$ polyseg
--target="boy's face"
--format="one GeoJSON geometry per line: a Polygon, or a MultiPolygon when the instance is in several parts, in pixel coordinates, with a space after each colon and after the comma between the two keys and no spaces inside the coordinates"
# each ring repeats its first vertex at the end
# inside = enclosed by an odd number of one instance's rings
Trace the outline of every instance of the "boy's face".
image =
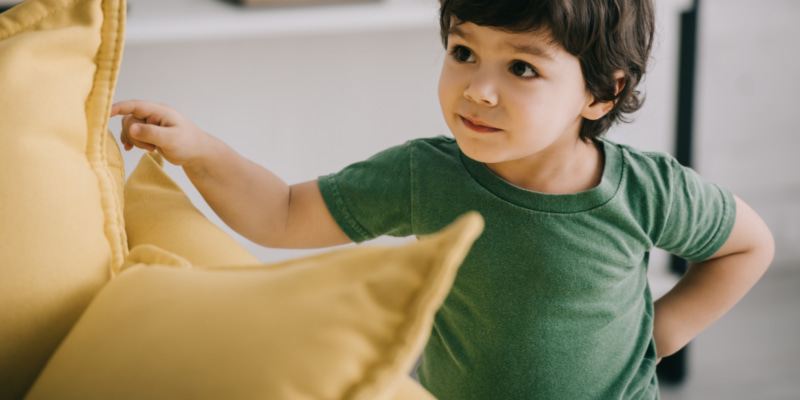
{"type": "Polygon", "coordinates": [[[594,98],[586,89],[579,60],[558,45],[552,43],[546,30],[529,33],[510,33],[466,22],[459,25],[454,24],[448,37],[448,55],[443,65],[438,92],[443,115],[461,150],[472,159],[489,164],[523,161],[537,155],[556,154],[551,151],[575,146],[583,117],[592,118],[590,111],[594,98]]]}

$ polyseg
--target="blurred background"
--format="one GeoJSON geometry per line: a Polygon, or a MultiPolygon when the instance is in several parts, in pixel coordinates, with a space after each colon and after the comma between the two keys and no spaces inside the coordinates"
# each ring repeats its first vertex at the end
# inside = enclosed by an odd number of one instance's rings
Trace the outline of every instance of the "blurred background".
{"type": "MultiPolygon", "coordinates": [[[[171,104],[204,129],[291,183],[314,179],[412,138],[450,134],[440,114],[436,91],[439,72],[445,53],[439,40],[436,0],[383,0],[295,6],[242,6],[217,0],[129,0],[126,46],[115,100],[144,99],[171,104]]],[[[679,114],[692,146],[691,163],[700,174],[734,191],[762,215],[776,236],[777,252],[774,264],[754,290],[736,308],[689,345],[685,378],[674,383],[662,382],[662,399],[800,399],[800,267],[800,137],[795,119],[800,110],[800,24],[800,2],[793,0],[701,0],[657,0],[657,36],[649,72],[642,86],[648,99],[631,124],[615,127],[608,137],[647,150],[677,153],[679,114]],[[686,46],[680,46],[686,12],[697,5],[696,56],[693,64],[694,90],[680,89],[681,60],[686,61],[686,46]]],[[[662,294],[677,280],[667,255],[654,254],[650,274],[653,291],[662,294]]],[[[225,228],[264,263],[299,256],[309,252],[259,248],[225,228]]],[[[178,168],[167,166],[167,171],[211,220],[223,226],[178,168]]],[[[124,154],[127,172],[131,173],[142,153],[137,150],[124,154]]],[[[109,127],[118,134],[120,121],[116,117],[109,127]]]]}

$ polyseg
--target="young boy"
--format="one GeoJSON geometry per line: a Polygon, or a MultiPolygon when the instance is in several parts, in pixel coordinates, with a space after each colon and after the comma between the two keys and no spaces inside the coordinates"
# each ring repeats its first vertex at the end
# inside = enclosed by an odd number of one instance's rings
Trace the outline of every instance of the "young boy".
{"type": "Polygon", "coordinates": [[[453,136],[410,141],[319,180],[287,186],[282,180],[204,132],[170,107],[141,101],[115,103],[111,115],[124,114],[121,140],[128,151],[134,146],[161,153],[170,162],[180,166],[217,214],[238,233],[266,247],[309,248],[364,241],[385,234],[397,236],[424,235],[437,231],[468,210],[481,212],[487,226],[461,267],[450,294],[438,314],[418,372],[422,384],[439,399],[653,399],[659,396],[654,366],[661,357],[674,353],[726,312],[754,285],[773,259],[772,234],[755,212],[730,192],[708,182],[667,155],[643,152],[600,138],[612,124],[642,106],[636,87],[645,72],[653,35],[653,5],[648,0],[530,0],[442,0],[441,34],[449,55],[440,74],[439,95],[443,115],[453,136]],[[653,303],[646,279],[648,253],[655,246],[694,261],[675,289],[653,303]]]}

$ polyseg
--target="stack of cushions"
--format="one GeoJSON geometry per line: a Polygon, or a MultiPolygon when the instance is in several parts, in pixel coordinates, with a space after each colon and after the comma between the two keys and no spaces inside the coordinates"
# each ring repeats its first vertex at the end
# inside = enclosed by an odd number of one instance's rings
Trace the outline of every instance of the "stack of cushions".
{"type": "Polygon", "coordinates": [[[146,154],[122,190],[124,174],[118,148],[106,128],[121,55],[125,5],[123,0],[28,0],[0,17],[0,222],[0,399],[219,399],[429,399],[433,398],[407,375],[429,335],[434,314],[448,292],[458,266],[482,228],[482,219],[476,214],[466,215],[442,232],[405,247],[353,247],[273,265],[260,265],[253,256],[199,213],[176,184],[163,172],[158,154],[146,154]]]}
{"type": "MultiPolygon", "coordinates": [[[[241,399],[429,399],[433,397],[407,376],[428,338],[434,314],[448,292],[459,264],[483,226],[478,214],[466,215],[442,232],[403,247],[360,246],[270,265],[210,266],[226,255],[244,262],[249,255],[236,241],[218,243],[194,240],[224,233],[194,210],[187,198],[160,168],[161,158],[154,154],[145,155],[126,183],[126,218],[152,222],[173,214],[186,217],[167,229],[181,239],[185,257],[162,249],[176,240],[164,235],[133,247],[120,275],[104,287],[47,365],[26,399],[140,399],[144,398],[241,399]],[[161,193],[160,199],[172,197],[174,201],[134,200],[133,193],[161,193]]],[[[129,228],[130,237],[151,236],[129,228]]]]}

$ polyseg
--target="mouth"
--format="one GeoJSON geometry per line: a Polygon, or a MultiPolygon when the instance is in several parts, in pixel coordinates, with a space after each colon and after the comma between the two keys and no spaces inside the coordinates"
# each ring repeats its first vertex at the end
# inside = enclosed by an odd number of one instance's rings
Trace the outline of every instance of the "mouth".
{"type": "Polygon", "coordinates": [[[479,133],[489,133],[498,132],[502,130],[491,126],[490,126],[485,123],[481,121],[469,118],[464,117],[460,115],[458,115],[463,125],[472,130],[479,133]]]}

